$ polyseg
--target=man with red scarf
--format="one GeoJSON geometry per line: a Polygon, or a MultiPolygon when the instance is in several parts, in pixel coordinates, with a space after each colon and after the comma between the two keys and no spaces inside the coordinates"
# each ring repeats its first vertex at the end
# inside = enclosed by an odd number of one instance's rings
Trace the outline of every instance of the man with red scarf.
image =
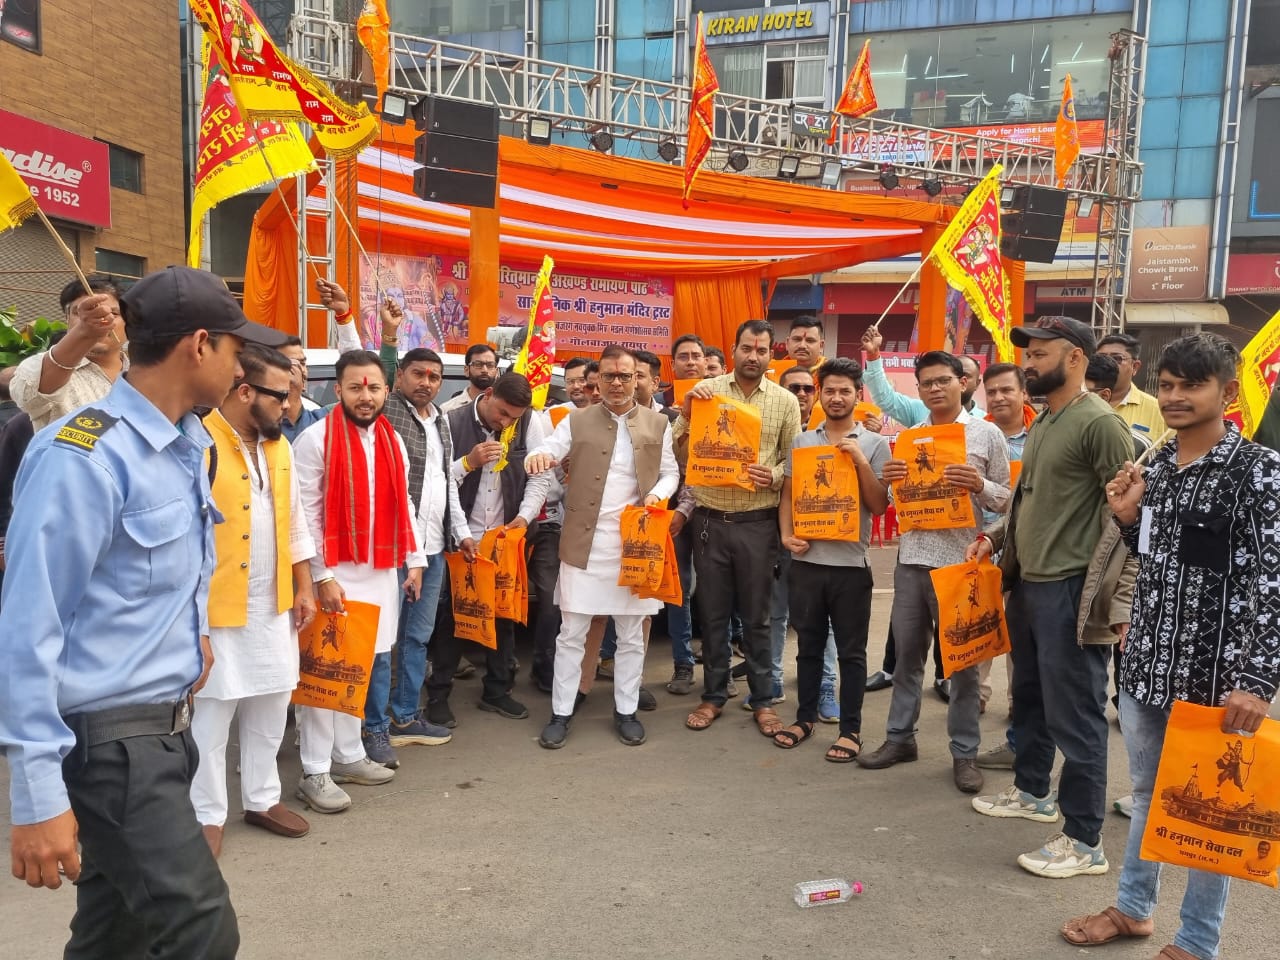
{"type": "MultiPolygon", "coordinates": [[[[387,659],[396,636],[400,604],[399,569],[407,566],[404,595],[416,600],[426,564],[412,521],[413,511],[408,492],[408,457],[402,442],[382,413],[388,390],[378,355],[361,350],[341,354],[335,366],[339,403],[320,424],[299,435],[294,452],[303,510],[319,551],[311,562],[317,604],[323,612],[341,611],[347,598],[378,605],[381,609],[368,697],[386,704],[390,670],[378,670],[378,659],[387,659]]],[[[379,785],[393,778],[394,771],[370,759],[362,742],[360,718],[333,711],[299,707],[298,714],[303,774],[296,796],[318,813],[335,813],[350,807],[351,799],[337,784],[379,785]]]]}

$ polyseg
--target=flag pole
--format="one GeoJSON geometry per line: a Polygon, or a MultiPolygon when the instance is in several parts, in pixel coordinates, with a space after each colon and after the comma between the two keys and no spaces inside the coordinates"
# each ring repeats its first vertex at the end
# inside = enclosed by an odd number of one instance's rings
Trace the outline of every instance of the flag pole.
{"type": "Polygon", "coordinates": [[[893,297],[883,312],[877,320],[872,326],[872,329],[879,330],[879,326],[888,315],[893,306],[901,299],[911,284],[917,281],[922,270],[927,257],[924,257],[907,280],[893,297]]]}
{"type": "MultiPolygon", "coordinates": [[[[86,295],[92,296],[93,292],[86,276],[83,272],[75,256],[42,210],[36,205],[36,214],[55,241],[64,257],[75,273],[81,283],[86,295]]],[[[113,327],[110,331],[112,337],[118,345],[122,342],[113,327]]]]}

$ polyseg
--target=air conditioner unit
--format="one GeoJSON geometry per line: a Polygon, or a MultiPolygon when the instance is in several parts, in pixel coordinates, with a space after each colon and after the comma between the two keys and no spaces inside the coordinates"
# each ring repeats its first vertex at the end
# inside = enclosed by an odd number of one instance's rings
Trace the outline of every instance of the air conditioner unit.
{"type": "Polygon", "coordinates": [[[780,132],[779,127],[775,124],[767,124],[763,129],[761,133],[761,143],[767,145],[778,145],[780,138],[780,132]]]}

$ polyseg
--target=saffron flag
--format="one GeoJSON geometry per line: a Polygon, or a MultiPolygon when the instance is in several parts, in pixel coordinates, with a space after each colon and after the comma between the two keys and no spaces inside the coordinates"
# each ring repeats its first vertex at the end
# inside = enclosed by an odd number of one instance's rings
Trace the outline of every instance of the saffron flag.
{"type": "Polygon", "coordinates": [[[1014,362],[1013,346],[1009,335],[1010,323],[1008,308],[1010,298],[1009,283],[1000,255],[1001,227],[999,196],[999,175],[1002,169],[998,163],[970,194],[929,255],[951,286],[961,291],[984,327],[991,333],[1000,361],[1014,362]]]}
{"type": "MultiPolygon", "coordinates": [[[[873,112],[879,108],[873,86],[870,69],[870,40],[867,39],[848,77],[842,94],[834,109],[834,114],[858,118],[873,112]]],[[[827,144],[831,145],[836,141],[839,125],[833,115],[827,144]]]]}
{"type": "Polygon", "coordinates": [[[36,214],[37,206],[30,187],[23,181],[6,156],[0,151],[0,232],[16,228],[27,218],[36,214]]]}
{"type": "Polygon", "coordinates": [[[354,107],[341,100],[319,79],[284,55],[270,38],[258,17],[244,0],[191,0],[190,8],[212,44],[226,73],[232,93],[246,121],[290,120],[308,123],[325,152],[338,159],[353,156],[376,137],[380,123],[364,103],[354,107]]]}
{"type": "Polygon", "coordinates": [[[1238,423],[1245,438],[1252,439],[1261,422],[1280,373],[1280,311],[1270,319],[1241,352],[1241,360],[1239,373],[1240,389],[1238,401],[1228,408],[1226,417],[1238,423]]]}
{"type": "Polygon", "coordinates": [[[356,23],[356,33],[359,41],[370,57],[377,94],[376,109],[381,109],[383,96],[389,84],[390,46],[390,21],[385,0],[366,0],[356,23]]]}
{"type": "Polygon", "coordinates": [[[714,100],[720,86],[706,48],[702,12],[698,16],[694,66],[690,94],[690,109],[684,167],[684,180],[682,196],[683,207],[687,210],[694,182],[711,148],[714,137],[715,107],[714,100]]]}
{"type": "Polygon", "coordinates": [[[204,98],[200,116],[187,264],[195,268],[200,266],[203,217],[213,207],[230,197],[310,171],[316,163],[311,150],[296,123],[285,121],[246,122],[236,104],[226,72],[206,36],[203,42],[204,98]]]}
{"type": "MultiPolygon", "coordinates": [[[[545,256],[535,286],[524,344],[510,370],[526,377],[533,393],[532,407],[540,411],[544,408],[552,376],[555,359],[555,336],[554,303],[550,290],[550,282],[555,263],[550,256],[545,256]]],[[[515,434],[518,421],[505,428],[502,434],[503,454],[493,467],[495,471],[502,471],[508,463],[506,453],[515,434]]]]}
{"type": "Polygon", "coordinates": [[[1055,171],[1058,189],[1064,186],[1068,172],[1080,153],[1080,143],[1076,115],[1072,82],[1069,72],[1065,79],[1061,104],[1055,127],[1055,171]]]}

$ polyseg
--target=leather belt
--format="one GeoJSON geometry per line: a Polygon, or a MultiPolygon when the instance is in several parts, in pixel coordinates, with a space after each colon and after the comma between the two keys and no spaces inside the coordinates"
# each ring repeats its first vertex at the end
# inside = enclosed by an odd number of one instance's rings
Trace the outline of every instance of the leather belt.
{"type": "Polygon", "coordinates": [[[695,511],[701,513],[704,517],[722,522],[735,524],[770,521],[771,520],[776,522],[778,514],[777,508],[770,508],[747,511],[728,512],[715,510],[699,506],[695,511]]]}
{"type": "Polygon", "coordinates": [[[76,735],[78,746],[85,748],[133,737],[159,735],[175,735],[189,729],[193,708],[193,697],[188,693],[182,700],[151,704],[128,705],[89,713],[68,715],[63,719],[76,735]]]}

